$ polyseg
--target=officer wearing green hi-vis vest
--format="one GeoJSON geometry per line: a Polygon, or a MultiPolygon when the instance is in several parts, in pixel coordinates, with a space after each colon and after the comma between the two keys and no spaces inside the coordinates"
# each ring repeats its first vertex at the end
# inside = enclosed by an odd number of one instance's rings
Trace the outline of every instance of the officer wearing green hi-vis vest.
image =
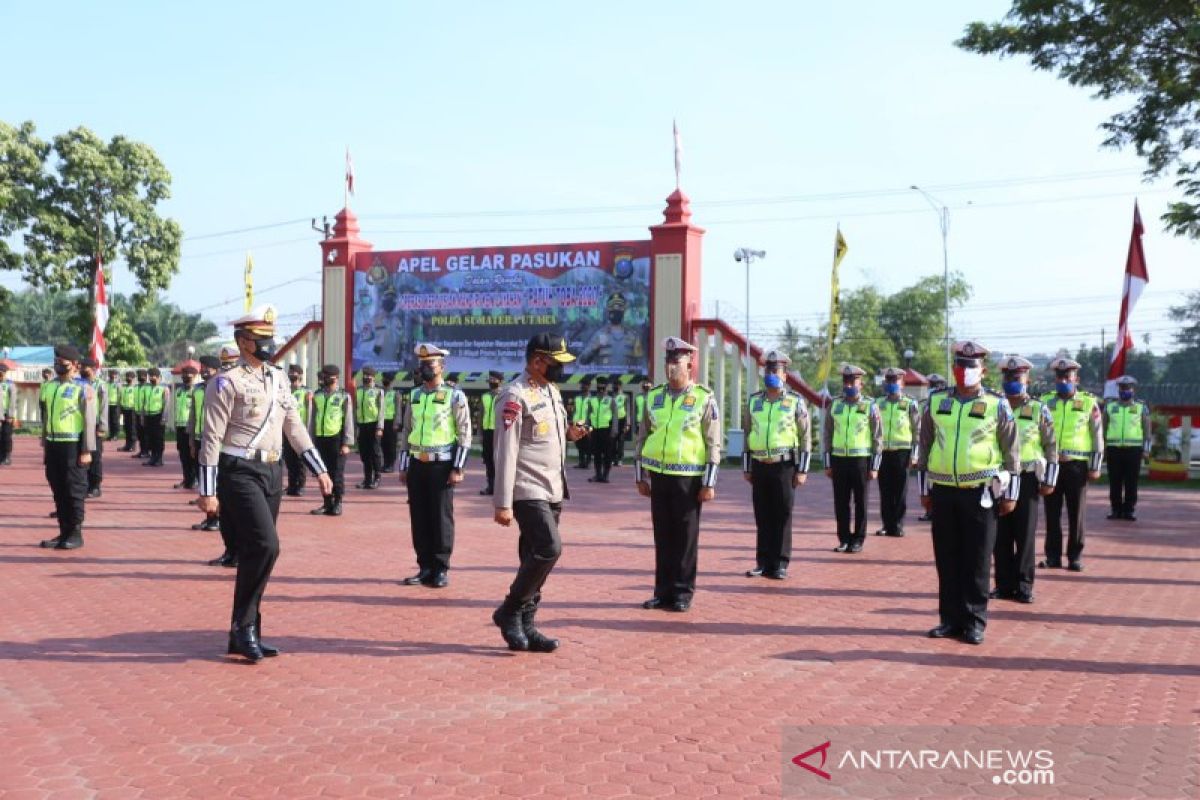
{"type": "Polygon", "coordinates": [[[315,446],[328,469],[332,483],[332,493],[324,498],[323,505],[314,509],[309,513],[337,516],[342,514],[345,460],[355,439],[354,425],[349,394],[339,387],[340,371],[338,365],[328,364],[322,368],[319,378],[319,389],[311,395],[311,408],[307,424],[315,446]]]}
{"type": "Polygon", "coordinates": [[[1138,495],[1138,484],[1142,461],[1150,458],[1151,436],[1149,405],[1134,399],[1137,379],[1126,374],[1117,379],[1118,399],[1107,401],[1104,407],[1103,424],[1105,435],[1105,456],[1107,460],[1111,511],[1107,519],[1136,521],[1135,513],[1138,495]]]}
{"type": "Polygon", "coordinates": [[[662,343],[666,364],[667,383],[653,388],[647,396],[641,433],[636,443],[635,480],[640,495],[650,498],[655,548],[655,583],[653,596],[642,604],[643,608],[687,612],[694,596],[697,567],[699,526],[702,504],[715,498],[715,487],[721,458],[722,434],[720,414],[712,390],[692,382],[691,369],[697,347],[677,337],[667,337],[662,343]]]}
{"type": "Polygon", "coordinates": [[[613,438],[618,425],[616,399],[608,390],[608,376],[602,375],[596,378],[596,396],[591,399],[590,412],[587,422],[591,432],[589,445],[595,472],[593,477],[589,478],[589,482],[608,484],[613,455],[613,438]]]}
{"type": "Polygon", "coordinates": [[[1103,434],[1099,400],[1093,395],[1078,389],[1079,362],[1061,356],[1050,363],[1048,368],[1055,373],[1055,392],[1044,395],[1041,399],[1047,406],[1054,421],[1059,463],[1059,476],[1054,492],[1045,498],[1046,523],[1045,558],[1038,566],[1042,568],[1062,568],[1062,512],[1065,504],[1068,518],[1068,537],[1066,549],[1068,571],[1082,572],[1081,554],[1084,548],[1086,506],[1088,482],[1099,478],[1103,457],[1103,434]]]}
{"type": "Polygon", "coordinates": [[[884,370],[882,383],[885,395],[883,399],[877,402],[882,422],[884,442],[878,477],[882,526],[875,534],[897,537],[904,536],[904,519],[907,509],[908,470],[915,465],[918,455],[918,436],[920,421],[920,410],[918,401],[903,395],[906,371],[896,366],[884,370]]]}
{"type": "Polygon", "coordinates": [[[144,390],[142,411],[146,433],[146,441],[149,460],[142,466],[153,467],[162,467],[165,444],[165,426],[164,421],[165,413],[171,402],[171,393],[169,388],[161,384],[161,371],[155,366],[146,371],[150,385],[144,390]]]}
{"type": "Polygon", "coordinates": [[[196,463],[192,455],[191,426],[191,416],[195,403],[193,395],[195,390],[194,381],[198,371],[195,366],[189,364],[181,368],[181,385],[176,389],[174,399],[175,404],[174,415],[174,422],[176,434],[176,444],[182,472],[182,480],[173,486],[177,489],[194,489],[197,478],[196,463]]]}
{"type": "Polygon", "coordinates": [[[16,390],[15,385],[7,376],[7,365],[0,361],[0,466],[9,466],[11,462],[12,438],[16,409],[16,390]]]}
{"type": "Polygon", "coordinates": [[[489,371],[488,380],[488,390],[481,395],[481,412],[480,416],[482,459],[485,469],[486,484],[484,489],[480,490],[481,495],[491,496],[494,492],[495,472],[494,447],[495,429],[495,404],[503,377],[502,371],[489,371]]]}
{"type": "Polygon", "coordinates": [[[119,452],[130,452],[134,450],[137,432],[136,403],[137,386],[134,382],[137,374],[132,370],[127,370],[124,374],[124,385],[120,386],[119,401],[122,419],[122,426],[124,430],[125,445],[117,450],[119,452]]]}
{"type": "Polygon", "coordinates": [[[362,385],[355,390],[354,399],[354,420],[357,431],[359,454],[363,467],[363,480],[355,488],[370,490],[378,489],[382,466],[382,451],[381,446],[384,428],[383,407],[383,390],[375,385],[376,371],[374,367],[368,365],[361,370],[362,385]]]}
{"type": "MultiPolygon", "coordinates": [[[[306,470],[300,456],[285,437],[283,444],[283,455],[286,471],[285,495],[297,497],[303,496],[306,483],[306,470]]],[[[304,369],[300,364],[292,363],[288,367],[289,390],[296,403],[297,411],[303,424],[308,427],[311,402],[311,393],[304,385],[304,369]]]]}
{"type": "Polygon", "coordinates": [[[927,632],[930,638],[958,638],[971,645],[982,644],[986,625],[991,561],[997,533],[997,517],[1013,512],[1021,491],[1019,438],[1012,411],[1005,398],[982,388],[988,350],[972,340],[955,344],[954,389],[934,396],[922,419],[919,444],[918,475],[922,505],[933,515],[932,535],[939,590],[939,625],[927,632]]]}
{"type": "Polygon", "coordinates": [[[95,449],[96,409],[94,394],[91,387],[77,381],[82,357],[75,346],[60,345],[54,348],[54,373],[57,377],[43,386],[42,395],[44,425],[41,437],[44,453],[45,475],[53,495],[59,532],[58,536],[41,542],[42,548],[75,549],[83,546],[82,530],[88,467],[95,449]]]}
{"type": "Polygon", "coordinates": [[[389,474],[395,472],[395,466],[398,455],[397,443],[400,408],[402,408],[402,391],[394,386],[396,371],[386,371],[382,373],[383,413],[384,426],[381,441],[381,473],[389,474]]]}
{"type": "Polygon", "coordinates": [[[867,527],[866,513],[869,483],[877,478],[882,456],[883,438],[882,418],[874,402],[862,395],[862,381],[865,371],[850,363],[841,366],[842,396],[832,402],[824,416],[822,442],[826,476],[832,480],[838,543],[834,550],[840,553],[859,553],[863,549],[867,527]],[[853,525],[850,517],[853,502],[853,525]]]}
{"type": "MultiPolygon", "coordinates": [[[[579,391],[572,402],[571,423],[585,427],[589,426],[595,399],[591,394],[591,380],[585,377],[581,381],[579,385],[579,391]]],[[[591,436],[585,436],[575,440],[578,456],[577,469],[586,469],[590,466],[593,449],[590,440],[591,436]]]]}

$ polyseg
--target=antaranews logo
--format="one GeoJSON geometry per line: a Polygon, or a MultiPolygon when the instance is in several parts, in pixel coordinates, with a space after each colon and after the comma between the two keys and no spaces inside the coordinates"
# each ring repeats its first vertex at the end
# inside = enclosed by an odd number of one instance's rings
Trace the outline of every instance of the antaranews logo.
{"type": "Polygon", "coordinates": [[[792,759],[792,763],[826,780],[831,780],[831,774],[823,769],[826,763],[828,755],[828,751],[831,745],[831,741],[827,740],[822,744],[812,748],[796,756],[792,759]],[[816,754],[820,753],[820,762],[819,766],[813,766],[805,761],[816,754]]]}

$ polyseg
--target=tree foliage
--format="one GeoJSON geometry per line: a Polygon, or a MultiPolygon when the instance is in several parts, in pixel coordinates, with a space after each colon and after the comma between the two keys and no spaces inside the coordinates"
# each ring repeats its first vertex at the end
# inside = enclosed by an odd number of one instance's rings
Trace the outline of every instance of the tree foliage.
{"type": "Polygon", "coordinates": [[[1192,0],[1016,0],[1002,22],[972,22],[956,45],[978,54],[1027,55],[1035,69],[1054,72],[1073,85],[1092,88],[1099,99],[1131,97],[1133,104],[1101,125],[1107,135],[1103,145],[1114,148],[1132,147],[1146,163],[1145,175],[1149,180],[1173,172],[1179,189],[1188,200],[1172,203],[1163,220],[1171,232],[1200,239],[1200,205],[1190,200],[1200,199],[1200,55],[1200,7],[1192,0]]]}
{"type": "Polygon", "coordinates": [[[1167,373],[1164,377],[1165,382],[1182,383],[1200,383],[1200,291],[1192,291],[1185,295],[1184,302],[1177,306],[1172,306],[1169,311],[1171,319],[1181,324],[1175,335],[1175,341],[1181,347],[1168,357],[1167,373]]]}

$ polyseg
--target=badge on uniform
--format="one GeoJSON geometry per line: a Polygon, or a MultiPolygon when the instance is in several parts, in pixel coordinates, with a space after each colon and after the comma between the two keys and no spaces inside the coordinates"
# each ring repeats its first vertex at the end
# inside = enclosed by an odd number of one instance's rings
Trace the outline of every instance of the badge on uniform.
{"type": "Polygon", "coordinates": [[[968,415],[974,418],[982,418],[985,416],[987,409],[987,403],[984,401],[977,401],[973,403],[968,415]]]}
{"type": "Polygon", "coordinates": [[[1021,419],[1033,419],[1034,413],[1033,406],[1027,403],[1021,410],[1019,415],[1021,419]]]}
{"type": "Polygon", "coordinates": [[[73,397],[74,391],[74,387],[68,386],[63,389],[61,396],[65,399],[69,399],[73,397]]]}
{"type": "Polygon", "coordinates": [[[549,426],[548,422],[543,421],[538,423],[536,427],[536,431],[539,436],[544,436],[548,434],[549,426]]]}
{"type": "Polygon", "coordinates": [[[942,399],[938,407],[937,414],[952,414],[953,398],[947,397],[942,399]]]}
{"type": "Polygon", "coordinates": [[[435,395],[433,402],[438,403],[444,403],[446,400],[446,394],[445,390],[439,390],[435,395]]]}
{"type": "Polygon", "coordinates": [[[519,402],[513,401],[507,401],[503,407],[502,411],[503,423],[506,430],[510,429],[515,421],[520,416],[521,410],[521,406],[519,402]]]}
{"type": "Polygon", "coordinates": [[[696,403],[696,399],[694,395],[688,394],[683,400],[681,408],[685,410],[690,410],[694,407],[696,403]]]}
{"type": "Polygon", "coordinates": [[[1072,406],[1074,411],[1083,411],[1083,401],[1079,399],[1075,399],[1072,406]]]}

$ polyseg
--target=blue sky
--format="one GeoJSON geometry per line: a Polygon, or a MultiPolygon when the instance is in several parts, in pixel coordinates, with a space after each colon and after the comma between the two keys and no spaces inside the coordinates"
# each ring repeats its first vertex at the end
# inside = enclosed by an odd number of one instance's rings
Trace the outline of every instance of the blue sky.
{"type": "MultiPolygon", "coordinates": [[[[1172,325],[1164,313],[1183,291],[1197,288],[1197,244],[1165,236],[1156,219],[1175,195],[1169,184],[1145,185],[1133,153],[1101,150],[1098,125],[1122,103],[1102,103],[1019,60],[1001,61],[960,52],[951,43],[969,20],[1000,18],[1009,5],[998,0],[929,0],[905,4],[868,0],[859,3],[729,2],[572,4],[559,2],[94,4],[8,6],[5,29],[46,33],[8,38],[0,61],[11,78],[0,100],[0,118],[13,124],[31,118],[45,137],[83,123],[106,137],[119,132],[153,145],[175,177],[167,210],[185,229],[183,261],[168,298],[223,323],[240,313],[240,276],[246,250],[253,251],[259,299],[273,301],[294,328],[320,303],[319,251],[307,220],[340,209],[345,148],[353,151],[362,234],[381,249],[644,238],[674,186],[671,123],[677,118],[684,140],[683,184],[705,236],[704,306],[742,323],[746,272],[731,256],[742,244],[767,251],[752,276],[752,333],[767,341],[789,317],[807,330],[827,308],[831,243],[839,221],[851,248],[843,266],[843,288],[874,282],[891,291],[942,269],[937,214],[908,186],[922,184],[951,208],[950,263],[974,285],[975,297],[954,319],[955,330],[1006,352],[1047,352],[1114,335],[1134,198],[1141,201],[1151,281],[1132,325],[1159,352],[1169,348],[1172,325]],[[236,235],[210,234],[293,221],[236,235]]],[[[129,276],[117,269],[116,290],[129,291],[129,276]]]]}

